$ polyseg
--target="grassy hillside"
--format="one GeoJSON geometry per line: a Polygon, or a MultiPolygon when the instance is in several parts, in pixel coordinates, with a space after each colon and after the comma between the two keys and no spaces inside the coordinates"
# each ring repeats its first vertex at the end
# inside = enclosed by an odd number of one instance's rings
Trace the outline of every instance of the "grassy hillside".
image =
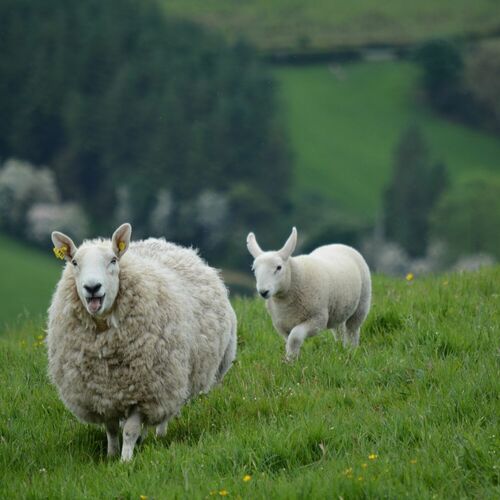
{"type": "Polygon", "coordinates": [[[0,235],[0,328],[0,332],[6,323],[12,324],[28,318],[36,319],[46,311],[52,293],[60,273],[61,265],[53,258],[49,247],[46,255],[39,251],[31,249],[10,239],[0,235]]]}
{"type": "Polygon", "coordinates": [[[500,10],[494,0],[441,0],[437,2],[426,0],[416,2],[361,0],[354,2],[347,0],[317,0],[310,2],[299,0],[258,0],[239,2],[224,0],[164,0],[165,9],[167,13],[195,21],[222,33],[231,41],[243,36],[264,50],[301,52],[311,50],[327,50],[341,47],[380,43],[400,44],[419,41],[432,37],[453,36],[471,33],[480,34],[489,33],[500,28],[500,10]]]}
{"type": "Polygon", "coordinates": [[[285,122],[288,126],[295,159],[295,197],[299,199],[309,192],[317,192],[336,202],[349,211],[372,219],[379,207],[380,195],[392,170],[393,152],[402,130],[412,123],[419,124],[429,144],[432,157],[447,163],[453,177],[472,170],[500,170],[500,139],[438,117],[416,99],[418,76],[417,68],[409,63],[397,62],[351,64],[333,68],[325,65],[300,67],[281,67],[275,70],[281,89],[285,122]]]}
{"type": "Polygon", "coordinates": [[[473,274],[417,279],[412,282],[375,278],[374,305],[357,351],[343,349],[328,332],[306,342],[300,359],[294,366],[282,363],[283,343],[273,330],[261,300],[239,300],[235,305],[239,320],[239,358],[220,388],[188,405],[171,424],[165,439],[147,438],[130,465],[105,460],[105,431],[79,423],[63,406],[46,378],[46,356],[38,323],[0,337],[0,449],[0,498],[205,498],[225,496],[232,498],[498,498],[500,494],[500,435],[498,427],[499,381],[498,349],[500,337],[500,267],[473,274]]]}

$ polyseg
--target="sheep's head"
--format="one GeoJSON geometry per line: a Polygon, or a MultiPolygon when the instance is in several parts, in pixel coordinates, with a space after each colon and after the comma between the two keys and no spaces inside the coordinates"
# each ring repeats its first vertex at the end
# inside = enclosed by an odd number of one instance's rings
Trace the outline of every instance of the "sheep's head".
{"type": "Polygon", "coordinates": [[[57,231],[52,232],[52,239],[56,256],[63,258],[67,261],[73,272],[76,286],[79,297],[87,311],[93,316],[103,317],[112,310],[119,288],[119,261],[128,249],[131,235],[131,224],[125,223],[114,232],[111,241],[88,242],[77,248],[72,240],[66,235],[57,231]]]}
{"type": "Polygon", "coordinates": [[[290,285],[290,269],[289,260],[295,248],[297,240],[297,232],[295,226],[290,236],[282,248],[277,251],[270,251],[264,252],[257,243],[254,233],[250,233],[247,237],[247,247],[254,260],[252,268],[256,278],[256,287],[258,292],[263,298],[267,299],[273,296],[278,295],[287,291],[290,285]]]}

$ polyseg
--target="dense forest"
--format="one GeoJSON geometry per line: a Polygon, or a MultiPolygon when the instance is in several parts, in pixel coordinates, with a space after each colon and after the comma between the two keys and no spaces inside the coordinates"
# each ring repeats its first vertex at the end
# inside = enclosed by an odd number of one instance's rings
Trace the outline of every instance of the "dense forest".
{"type": "Polygon", "coordinates": [[[165,18],[154,2],[127,0],[98,1],[56,0],[33,2],[26,0],[1,0],[0,89],[0,158],[23,158],[35,165],[48,165],[53,171],[62,200],[71,200],[80,204],[89,216],[92,231],[108,232],[118,219],[125,217],[135,224],[140,234],[164,234],[186,244],[196,241],[208,252],[225,260],[238,258],[230,241],[237,235],[243,236],[250,226],[272,236],[274,223],[287,208],[287,192],[290,181],[290,160],[283,129],[277,120],[274,81],[251,47],[241,42],[230,47],[220,38],[188,22],[165,18]]]}

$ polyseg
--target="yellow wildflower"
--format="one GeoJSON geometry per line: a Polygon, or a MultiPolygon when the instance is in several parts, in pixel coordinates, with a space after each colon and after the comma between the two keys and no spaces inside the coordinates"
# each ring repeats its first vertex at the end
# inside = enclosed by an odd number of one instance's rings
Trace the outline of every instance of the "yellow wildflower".
{"type": "Polygon", "coordinates": [[[118,247],[120,251],[123,251],[125,249],[126,245],[123,241],[121,241],[118,243],[118,247]]]}
{"type": "Polygon", "coordinates": [[[368,456],[369,460],[374,460],[378,458],[378,455],[374,453],[373,453],[368,456]]]}
{"type": "Polygon", "coordinates": [[[412,464],[416,464],[417,463],[417,459],[411,459],[410,462],[412,464]]]}
{"type": "Polygon", "coordinates": [[[66,245],[62,245],[64,246],[58,248],[56,247],[53,248],[53,251],[55,255],[57,258],[62,260],[64,259],[67,252],[68,252],[68,248],[66,245]]]}
{"type": "Polygon", "coordinates": [[[37,338],[39,340],[43,340],[44,338],[44,336],[42,335],[38,335],[37,338]]]}
{"type": "Polygon", "coordinates": [[[414,279],[414,274],[410,272],[406,275],[406,279],[409,283],[410,282],[414,279]]]}
{"type": "Polygon", "coordinates": [[[227,490],[223,489],[219,491],[219,495],[222,496],[228,496],[229,494],[227,490]]]}
{"type": "Polygon", "coordinates": [[[140,500],[147,500],[148,497],[145,495],[140,495],[140,500]]]}
{"type": "Polygon", "coordinates": [[[252,479],[251,475],[248,475],[248,474],[244,476],[243,479],[244,482],[248,482],[252,479]]]}
{"type": "Polygon", "coordinates": [[[362,463],[361,466],[363,468],[367,468],[368,464],[366,463],[362,463]]]}
{"type": "Polygon", "coordinates": [[[358,478],[358,481],[363,481],[363,477],[362,476],[358,476],[357,480],[358,478]]]}

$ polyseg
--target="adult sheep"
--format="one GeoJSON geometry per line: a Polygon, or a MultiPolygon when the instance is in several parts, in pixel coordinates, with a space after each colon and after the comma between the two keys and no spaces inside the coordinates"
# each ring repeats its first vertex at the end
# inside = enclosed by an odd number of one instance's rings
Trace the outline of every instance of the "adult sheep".
{"type": "Polygon", "coordinates": [[[339,244],[321,246],[309,254],[291,257],[297,243],[297,232],[295,226],[290,236],[281,250],[265,252],[261,250],[253,233],[248,233],[247,246],[250,253],[254,258],[253,269],[255,274],[257,291],[264,298],[275,328],[286,339],[286,360],[291,361],[297,358],[304,340],[327,328],[337,329],[342,336],[344,345],[358,346],[359,342],[360,328],[370,309],[371,295],[371,280],[369,268],[361,255],[353,248],[339,244]]]}
{"type": "Polygon", "coordinates": [[[98,239],[84,242],[78,249],[69,237],[59,232],[52,232],[55,254],[67,261],[49,308],[47,339],[50,377],[65,405],[83,422],[105,424],[109,456],[119,455],[119,423],[124,422],[121,461],[131,460],[137,439],[146,425],[157,426],[157,435],[163,435],[169,419],[178,414],[183,404],[200,393],[206,393],[221,380],[233,362],[236,351],[236,317],[229,301],[227,291],[217,272],[204,263],[194,250],[168,243],[162,239],[151,239],[130,243],[131,225],[123,224],[114,233],[111,240],[98,239]]]}

